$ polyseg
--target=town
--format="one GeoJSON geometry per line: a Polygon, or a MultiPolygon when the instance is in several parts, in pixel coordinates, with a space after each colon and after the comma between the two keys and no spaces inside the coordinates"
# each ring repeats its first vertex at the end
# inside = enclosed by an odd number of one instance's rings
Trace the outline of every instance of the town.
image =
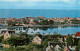
{"type": "MultiPolygon", "coordinates": [[[[6,18],[0,18],[0,22],[1,26],[5,25],[6,26],[27,26],[25,27],[29,26],[30,28],[31,25],[58,25],[69,24],[67,25],[72,24],[80,24],[80,18],[68,18],[70,17],[58,18],[59,17],[55,18],[46,18],[42,16],[38,16],[40,17],[31,17],[17,18],[12,18],[14,17],[6,18]]],[[[39,27],[41,26],[37,26],[39,27]]]]}
{"type": "Polygon", "coordinates": [[[7,51],[80,51],[80,32],[76,32],[75,34],[69,35],[71,34],[66,35],[62,35],[57,33],[58,32],[54,32],[51,36],[51,34],[44,35],[46,34],[41,35],[38,31],[37,33],[32,35],[28,34],[27,34],[24,32],[23,32],[19,34],[15,34],[15,31],[11,30],[2,30],[0,36],[0,50],[7,51]]]}
{"type": "Polygon", "coordinates": [[[26,29],[29,30],[26,28],[34,28],[38,27],[42,28],[53,27],[58,27],[73,26],[80,26],[80,18],[71,18],[67,17],[61,18],[46,18],[42,16],[38,16],[40,17],[32,17],[16,18],[11,17],[9,18],[0,18],[0,31],[1,29],[0,34],[0,50],[5,51],[80,51],[80,32],[76,32],[75,34],[68,34],[66,35],[60,34],[56,32],[55,32],[52,34],[48,33],[48,34],[43,33],[42,35],[40,32],[34,33],[36,34],[31,34],[27,33],[26,29]],[[24,31],[23,29],[24,27],[24,31]]]}

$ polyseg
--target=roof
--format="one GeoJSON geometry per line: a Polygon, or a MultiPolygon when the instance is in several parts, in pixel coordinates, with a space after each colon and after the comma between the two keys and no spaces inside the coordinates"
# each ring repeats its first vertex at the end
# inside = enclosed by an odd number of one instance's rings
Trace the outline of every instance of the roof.
{"type": "Polygon", "coordinates": [[[70,17],[66,17],[64,18],[68,18],[70,17]]]}
{"type": "Polygon", "coordinates": [[[43,18],[43,16],[39,16],[39,18],[43,18]]]}
{"type": "Polygon", "coordinates": [[[74,18],[69,18],[69,20],[74,20],[74,18]]]}
{"type": "Polygon", "coordinates": [[[56,20],[54,19],[47,19],[50,20],[56,20]]]}
{"type": "Polygon", "coordinates": [[[80,36],[80,32],[75,32],[77,33],[73,36],[80,36]]]}
{"type": "Polygon", "coordinates": [[[64,37],[67,39],[68,37],[69,36],[64,37]]]}
{"type": "Polygon", "coordinates": [[[2,19],[1,17],[0,19],[2,19]]]}
{"type": "Polygon", "coordinates": [[[16,21],[19,22],[24,22],[22,21],[16,21]]]}

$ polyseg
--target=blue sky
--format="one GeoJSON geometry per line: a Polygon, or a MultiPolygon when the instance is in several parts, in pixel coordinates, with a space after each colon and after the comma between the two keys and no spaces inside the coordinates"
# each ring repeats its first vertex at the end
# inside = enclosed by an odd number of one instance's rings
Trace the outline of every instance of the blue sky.
{"type": "Polygon", "coordinates": [[[80,9],[80,1],[78,0],[0,0],[0,9],[80,9]]]}

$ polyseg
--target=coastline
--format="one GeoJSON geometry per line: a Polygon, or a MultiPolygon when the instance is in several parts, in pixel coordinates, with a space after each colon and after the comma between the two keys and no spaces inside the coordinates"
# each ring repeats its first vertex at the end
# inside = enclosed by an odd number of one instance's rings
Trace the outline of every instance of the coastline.
{"type": "Polygon", "coordinates": [[[47,28],[51,27],[49,28],[60,27],[69,27],[67,26],[75,27],[79,27],[80,25],[80,24],[66,24],[62,25],[25,25],[22,27],[30,27],[28,28],[33,27],[37,27],[35,28],[42,27],[42,28],[45,27],[49,27],[47,28]]]}

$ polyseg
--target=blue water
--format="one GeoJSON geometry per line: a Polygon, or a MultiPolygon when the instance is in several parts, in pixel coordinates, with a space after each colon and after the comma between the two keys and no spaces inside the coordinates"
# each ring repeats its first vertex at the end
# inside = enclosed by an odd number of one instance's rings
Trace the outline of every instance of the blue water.
{"type": "Polygon", "coordinates": [[[39,29],[35,30],[30,28],[29,27],[28,34],[35,34],[38,32],[42,33],[41,34],[45,33],[46,34],[50,34],[48,33],[53,34],[55,33],[53,32],[58,32],[56,33],[64,35],[71,34],[75,34],[76,32],[80,32],[80,27],[67,27],[63,28],[59,27],[57,28],[49,28],[45,30],[39,29]],[[32,32],[33,32],[34,33],[32,33],[32,32]]]}
{"type": "Polygon", "coordinates": [[[52,9],[0,9],[0,17],[5,18],[12,17],[17,18],[30,17],[36,17],[43,16],[47,18],[51,18],[62,17],[80,17],[80,10],[60,10],[54,9],[56,10],[52,9]]]}

